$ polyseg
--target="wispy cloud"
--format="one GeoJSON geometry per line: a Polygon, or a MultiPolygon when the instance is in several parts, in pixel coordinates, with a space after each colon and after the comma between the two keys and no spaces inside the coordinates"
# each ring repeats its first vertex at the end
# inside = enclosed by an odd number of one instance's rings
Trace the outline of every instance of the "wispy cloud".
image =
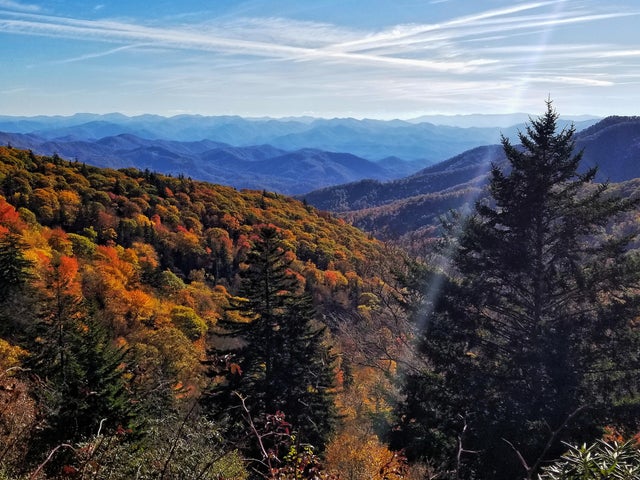
{"type": "MultiPolygon", "coordinates": [[[[371,51],[383,51],[390,52],[393,48],[399,55],[403,52],[426,48],[431,50],[435,44],[439,49],[444,43],[453,46],[459,46],[460,50],[472,55],[482,54],[485,50],[473,50],[461,48],[461,43],[470,40],[505,40],[516,35],[531,34],[565,25],[590,22],[623,17],[640,15],[639,12],[583,15],[557,14],[551,13],[540,15],[509,16],[498,18],[491,17],[515,11],[515,9],[508,9],[471,17],[453,20],[444,24],[428,25],[398,26],[393,29],[370,37],[347,43],[332,46],[327,48],[345,51],[356,51],[364,49],[371,51]]],[[[537,8],[537,4],[530,4],[529,8],[537,8]]]]}
{"type": "MultiPolygon", "coordinates": [[[[211,92],[244,90],[246,98],[301,99],[349,97],[368,104],[375,101],[374,97],[388,98],[399,104],[452,103],[472,95],[477,102],[487,105],[514,90],[525,91],[530,85],[545,91],[544,95],[555,87],[580,90],[611,87],[635,72],[632,63],[640,56],[640,43],[620,43],[593,35],[576,39],[562,34],[550,39],[549,32],[574,31],[584,24],[610,21],[640,15],[640,8],[623,10],[585,0],[531,0],[496,9],[481,9],[472,14],[455,16],[433,23],[397,24],[376,29],[342,26],[320,21],[304,21],[274,16],[260,18],[228,16],[216,18],[172,17],[170,25],[166,19],[147,20],[143,23],[121,20],[92,20],[41,14],[36,6],[0,0],[0,32],[25,35],[82,40],[82,50],[50,59],[49,64],[79,64],[120,55],[126,52],[154,68],[153,73],[124,62],[119,68],[127,70],[127,81],[140,92],[168,92],[205,99],[211,92]]],[[[97,4],[91,15],[108,10],[97,4]]]]}
{"type": "Polygon", "coordinates": [[[5,8],[11,10],[16,10],[26,12],[36,12],[41,11],[41,7],[37,5],[31,4],[27,4],[11,0],[0,0],[0,8],[5,8]]]}
{"type": "Polygon", "coordinates": [[[483,20],[521,12],[542,7],[553,3],[552,1],[531,3],[501,9],[485,11],[479,14],[459,17],[442,23],[410,25],[399,25],[379,33],[367,36],[358,40],[332,46],[336,48],[342,49],[346,48],[350,49],[356,47],[360,48],[381,47],[399,43],[406,44],[414,43],[415,39],[435,31],[441,31],[452,28],[459,28],[475,24],[483,20]]]}
{"type": "MultiPolygon", "coordinates": [[[[295,21],[279,18],[255,19],[242,19],[226,24],[202,24],[195,27],[158,28],[122,22],[103,20],[84,20],[42,15],[5,12],[4,18],[0,18],[0,30],[19,34],[74,38],[97,41],[128,44],[102,53],[84,55],[66,61],[80,61],[113,54],[132,48],[130,44],[151,44],[168,48],[252,56],[294,61],[346,62],[352,64],[379,65],[386,68],[406,68],[463,74],[500,63],[502,53],[495,49],[469,49],[460,43],[472,38],[501,35],[571,24],[589,22],[637,14],[633,12],[590,14],[580,11],[531,15],[527,13],[553,5],[555,1],[540,1],[521,4],[506,8],[490,10],[433,24],[401,25],[376,33],[370,33],[338,28],[329,24],[295,21]]],[[[0,5],[15,2],[0,0],[0,5]]],[[[619,53],[619,55],[635,55],[632,53],[619,53]]]]}
{"type": "Polygon", "coordinates": [[[607,80],[602,80],[595,78],[574,77],[568,76],[536,76],[530,78],[530,82],[574,85],[598,87],[614,86],[614,82],[607,80]]]}
{"type": "Polygon", "coordinates": [[[448,61],[444,60],[394,57],[359,53],[323,47],[304,47],[292,45],[282,42],[278,30],[273,30],[274,39],[270,41],[245,40],[234,37],[223,36],[214,30],[207,34],[203,34],[190,29],[155,28],[125,23],[106,21],[79,20],[41,15],[30,15],[18,19],[6,18],[0,20],[0,30],[21,34],[77,38],[88,40],[112,42],[149,42],[171,48],[212,51],[277,58],[300,61],[318,60],[331,61],[346,61],[354,63],[367,63],[441,71],[456,71],[465,72],[482,65],[493,63],[491,59],[476,59],[465,61],[448,61]]]}
{"type": "Polygon", "coordinates": [[[104,57],[118,53],[123,51],[128,50],[145,47],[152,46],[151,44],[133,44],[131,45],[127,45],[111,49],[104,51],[94,53],[82,55],[75,57],[59,60],[49,62],[49,64],[65,64],[77,62],[104,57]]]}
{"type": "Polygon", "coordinates": [[[633,49],[631,50],[625,49],[621,50],[615,50],[608,52],[600,52],[596,55],[607,58],[626,57],[640,57],[640,49],[633,49]]]}
{"type": "Polygon", "coordinates": [[[0,94],[5,95],[10,95],[21,94],[29,90],[28,89],[23,87],[22,87],[18,88],[14,88],[6,90],[0,90],[0,94]]]}

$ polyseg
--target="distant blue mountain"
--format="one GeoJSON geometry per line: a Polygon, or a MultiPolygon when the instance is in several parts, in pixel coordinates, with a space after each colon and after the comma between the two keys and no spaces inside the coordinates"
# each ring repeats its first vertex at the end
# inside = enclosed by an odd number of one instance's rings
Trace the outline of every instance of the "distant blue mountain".
{"type": "Polygon", "coordinates": [[[266,145],[239,147],[209,140],[181,142],[181,141],[142,138],[129,133],[92,140],[79,140],[77,135],[70,133],[64,137],[49,139],[34,134],[0,133],[0,143],[31,150],[39,154],[50,155],[57,154],[64,158],[77,160],[101,167],[118,168],[132,167],[176,175],[181,174],[198,179],[240,188],[263,189],[289,194],[297,194],[332,185],[351,182],[365,178],[384,180],[400,177],[407,172],[401,168],[387,169],[383,166],[351,154],[335,153],[314,149],[303,149],[291,152],[266,145]]]}
{"type": "MultiPolygon", "coordinates": [[[[482,195],[482,189],[486,183],[491,164],[502,164],[506,159],[501,145],[489,145],[475,148],[423,169],[407,177],[385,182],[365,180],[325,188],[299,196],[320,209],[343,213],[353,224],[382,238],[397,239],[405,235],[417,238],[416,232],[428,232],[448,210],[461,208],[482,195]]],[[[576,152],[583,151],[581,166],[582,172],[593,166],[598,166],[597,181],[625,182],[637,182],[640,177],[640,117],[609,117],[576,134],[576,152]]],[[[512,144],[517,145],[518,139],[511,136],[512,144]]]]}
{"type": "MultiPolygon", "coordinates": [[[[529,122],[531,115],[523,112],[506,114],[475,114],[453,115],[424,115],[407,121],[411,123],[431,123],[435,125],[451,126],[464,128],[479,127],[494,127],[507,128],[516,125],[522,125],[529,122]]],[[[575,123],[579,130],[597,122],[602,118],[589,115],[576,115],[578,116],[560,117],[558,124],[575,123]]]]}

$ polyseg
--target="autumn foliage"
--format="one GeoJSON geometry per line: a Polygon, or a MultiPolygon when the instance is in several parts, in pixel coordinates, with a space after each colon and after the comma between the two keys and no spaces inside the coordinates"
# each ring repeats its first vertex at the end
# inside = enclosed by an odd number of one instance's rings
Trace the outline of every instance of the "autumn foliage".
{"type": "MultiPolygon", "coordinates": [[[[2,394],[0,439],[12,447],[0,453],[0,464],[17,475],[32,472],[46,460],[40,472],[54,478],[61,472],[81,471],[87,456],[70,447],[95,435],[113,435],[112,449],[125,449],[126,440],[146,435],[152,423],[176,417],[176,431],[182,414],[198,419],[203,412],[189,410],[210,384],[203,361],[217,348],[209,339],[219,332],[220,322],[249,321],[233,310],[253,249],[265,226],[277,230],[287,263],[287,274],[312,301],[318,318],[333,318],[326,333],[339,360],[333,368],[337,395],[343,390],[345,376],[354,376],[360,367],[350,352],[350,341],[343,342],[335,322],[354,317],[362,303],[372,304],[363,293],[380,290],[379,265],[387,265],[388,251],[379,243],[339,219],[289,198],[268,192],[246,191],[132,169],[114,171],[0,146],[0,259],[3,295],[0,299],[0,388],[13,388],[14,394],[2,394]],[[62,427],[80,417],[84,418],[73,428],[62,427]]],[[[372,434],[361,445],[380,449],[380,462],[397,463],[372,434]]],[[[159,452],[171,451],[171,438],[153,437],[159,452]]],[[[180,460],[171,455],[164,474],[167,479],[180,460]]],[[[332,449],[351,442],[338,430],[332,449]]],[[[216,447],[223,453],[234,448],[221,442],[216,447]]],[[[107,457],[110,453],[102,443],[95,449],[107,457]]],[[[325,445],[315,445],[319,453],[325,445]]]]}

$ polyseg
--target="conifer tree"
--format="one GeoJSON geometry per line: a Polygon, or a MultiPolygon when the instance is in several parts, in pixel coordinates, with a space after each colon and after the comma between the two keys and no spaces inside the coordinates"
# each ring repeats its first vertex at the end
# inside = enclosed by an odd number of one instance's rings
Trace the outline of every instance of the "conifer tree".
{"type": "Polygon", "coordinates": [[[0,335],[9,338],[13,337],[13,341],[20,343],[20,337],[24,335],[24,327],[28,324],[33,305],[28,286],[28,281],[31,277],[32,262],[26,258],[24,254],[25,248],[21,236],[12,232],[0,232],[0,335]]]}
{"type": "Polygon", "coordinates": [[[30,327],[29,341],[25,345],[31,354],[26,361],[36,380],[36,394],[46,421],[46,428],[39,432],[39,443],[45,446],[76,440],[96,433],[100,429],[104,432],[116,430],[119,426],[126,429],[133,419],[136,410],[127,390],[124,372],[126,351],[113,345],[105,329],[88,314],[84,305],[79,283],[76,278],[78,263],[71,257],[60,256],[54,258],[46,272],[43,285],[46,289],[39,301],[40,316],[30,327]]]}
{"type": "Polygon", "coordinates": [[[19,290],[29,277],[28,271],[31,266],[31,262],[24,257],[24,248],[20,236],[14,233],[7,232],[5,233],[0,233],[0,303],[4,301],[9,294],[13,291],[19,290]]]}
{"type": "Polygon", "coordinates": [[[564,441],[579,443],[597,438],[606,424],[637,429],[640,395],[638,375],[638,335],[631,322],[638,312],[638,299],[632,288],[639,280],[638,264],[625,248],[631,238],[612,238],[605,229],[614,216],[634,208],[636,202],[610,196],[607,185],[594,185],[595,168],[579,174],[581,153],[575,154],[574,127],[557,131],[557,115],[548,101],[546,113],[520,134],[521,148],[502,138],[508,163],[506,170],[494,165],[490,177],[490,200],[479,202],[455,239],[450,237],[451,269],[418,348],[430,366],[423,374],[407,377],[405,402],[401,407],[396,443],[406,447],[410,456],[438,459],[459,478],[489,478],[493,479],[534,478],[543,462],[561,455],[564,441]]]}
{"type": "MultiPolygon", "coordinates": [[[[216,387],[209,403],[219,418],[224,418],[232,437],[251,438],[239,406],[238,393],[245,401],[245,406],[258,423],[268,416],[282,412],[298,440],[309,443],[318,448],[323,448],[336,417],[331,391],[334,381],[333,358],[323,341],[324,329],[314,322],[314,311],[309,296],[301,290],[301,285],[288,269],[290,263],[277,229],[273,227],[263,227],[247,260],[248,267],[243,276],[242,296],[235,306],[243,316],[251,320],[247,323],[226,322],[227,336],[242,342],[242,347],[232,351],[232,366],[228,369],[224,383],[216,387]]],[[[216,351],[219,356],[225,352],[216,351]]]]}
{"type": "MultiPolygon", "coordinates": [[[[112,433],[118,431],[126,431],[136,423],[136,407],[129,393],[124,379],[127,351],[113,345],[104,328],[91,318],[83,318],[69,326],[65,341],[66,358],[63,372],[57,364],[59,358],[48,358],[46,354],[52,350],[40,352],[39,363],[34,363],[34,371],[41,375],[43,382],[38,390],[43,410],[46,416],[47,427],[41,434],[40,440],[46,444],[53,444],[63,441],[76,441],[97,433],[112,433]],[[51,362],[48,367],[41,362],[51,362]]],[[[56,341],[50,338],[42,341],[56,341]]]]}

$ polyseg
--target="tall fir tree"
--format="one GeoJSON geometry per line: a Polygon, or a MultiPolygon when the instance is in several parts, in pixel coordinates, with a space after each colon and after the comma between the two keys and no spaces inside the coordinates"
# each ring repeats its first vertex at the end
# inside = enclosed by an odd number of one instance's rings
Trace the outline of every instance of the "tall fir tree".
{"type": "Polygon", "coordinates": [[[640,398],[638,374],[640,343],[632,322],[638,312],[638,299],[633,288],[639,281],[638,261],[626,249],[630,238],[613,238],[605,229],[616,215],[634,208],[637,202],[610,196],[607,185],[594,185],[595,168],[579,174],[581,153],[575,154],[574,128],[557,129],[557,115],[548,101],[546,113],[520,133],[521,148],[503,138],[503,145],[509,164],[505,170],[493,165],[489,183],[490,200],[479,202],[457,236],[449,238],[448,252],[452,252],[451,270],[429,319],[418,349],[430,366],[423,374],[407,377],[405,403],[400,406],[396,445],[405,446],[411,456],[437,459],[458,478],[489,478],[493,479],[534,478],[543,462],[558,457],[564,448],[562,441],[582,442],[597,438],[605,424],[637,429],[640,398]]]}
{"type": "Polygon", "coordinates": [[[11,232],[0,232],[0,303],[5,301],[10,294],[15,291],[20,290],[29,277],[29,270],[32,265],[30,261],[24,257],[24,252],[25,248],[19,235],[11,232]]]}
{"type": "Polygon", "coordinates": [[[137,410],[128,390],[125,375],[127,351],[113,344],[105,328],[87,313],[77,279],[77,262],[71,257],[59,256],[53,259],[43,279],[46,290],[39,300],[40,314],[30,327],[29,341],[25,345],[31,354],[25,363],[33,373],[36,380],[35,394],[47,426],[40,431],[34,444],[35,449],[53,446],[62,442],[78,441],[98,432],[113,432],[119,428],[126,429],[134,423],[137,410]]]}
{"type": "Polygon", "coordinates": [[[11,338],[20,343],[20,339],[24,334],[25,325],[28,325],[33,306],[33,300],[27,287],[28,281],[31,277],[32,262],[25,257],[25,246],[20,235],[12,232],[0,232],[0,335],[11,338]]]}
{"type": "MultiPolygon", "coordinates": [[[[310,297],[289,268],[291,262],[276,227],[264,226],[247,258],[247,269],[243,272],[241,297],[236,300],[235,308],[248,322],[224,322],[227,340],[234,339],[242,346],[229,350],[232,360],[227,366],[224,381],[215,386],[207,403],[226,424],[231,437],[247,439],[252,437],[248,430],[237,394],[243,398],[249,414],[259,422],[271,415],[282,412],[298,440],[322,449],[334,425],[336,415],[332,390],[334,385],[334,358],[324,341],[324,327],[314,320],[315,314],[310,297]]],[[[226,353],[219,349],[214,353],[219,357],[226,353]]]]}

